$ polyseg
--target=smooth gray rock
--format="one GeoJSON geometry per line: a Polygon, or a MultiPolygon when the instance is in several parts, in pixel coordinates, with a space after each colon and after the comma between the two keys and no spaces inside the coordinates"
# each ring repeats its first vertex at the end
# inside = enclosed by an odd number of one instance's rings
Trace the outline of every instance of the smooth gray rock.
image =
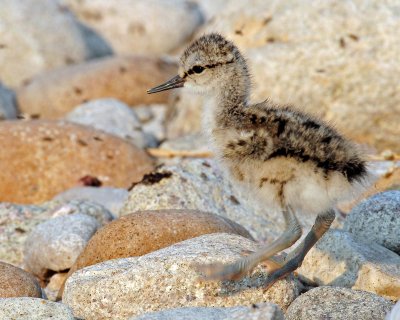
{"type": "Polygon", "coordinates": [[[91,237],[100,226],[99,222],[94,218],[85,214],[78,213],[76,214],[61,216],[50,219],[40,224],[33,229],[26,240],[24,248],[24,262],[25,268],[34,274],[40,277],[45,277],[47,270],[58,271],[69,269],[84,248],[91,237]]]}
{"type": "Polygon", "coordinates": [[[104,206],[98,203],[89,200],[83,199],[74,199],[64,203],[59,206],[57,206],[51,211],[52,217],[56,217],[69,215],[76,214],[85,214],[90,216],[96,219],[101,226],[102,226],[115,219],[113,214],[104,206]]]}
{"type": "Polygon", "coordinates": [[[60,1],[12,0],[2,0],[0,8],[1,33],[0,46],[0,72],[2,81],[7,85],[13,87],[19,86],[33,76],[47,70],[61,66],[80,62],[94,57],[103,56],[111,53],[110,47],[93,32],[89,38],[87,32],[85,33],[77,20],[66,7],[62,6],[60,1]],[[97,37],[100,41],[93,41],[93,37],[97,37]]]}
{"type": "Polygon", "coordinates": [[[89,126],[128,140],[138,147],[142,148],[154,146],[154,139],[144,133],[142,129],[141,124],[134,110],[119,100],[110,98],[91,101],[78,106],[66,116],[66,120],[76,123],[89,126]]]}
{"type": "Polygon", "coordinates": [[[258,304],[254,304],[250,307],[244,306],[225,308],[221,308],[193,307],[170,309],[163,311],[152,313],[148,313],[141,316],[130,318],[130,320],[192,320],[238,320],[284,320],[284,315],[277,305],[269,303],[262,303],[258,304]]]}
{"type": "Polygon", "coordinates": [[[15,101],[15,93],[11,90],[6,87],[0,82],[0,120],[7,119],[15,119],[17,115],[17,109],[15,101]]]}
{"type": "Polygon", "coordinates": [[[73,320],[75,319],[70,309],[66,305],[38,298],[33,298],[21,297],[19,298],[0,298],[0,319],[7,320],[48,320],[52,319],[63,320],[73,320]]]}
{"type": "Polygon", "coordinates": [[[298,297],[289,307],[285,315],[287,320],[312,320],[316,319],[353,320],[384,320],[387,313],[389,312],[393,305],[391,301],[369,292],[333,287],[318,287],[307,292],[298,297]]]}
{"type": "Polygon", "coordinates": [[[377,194],[369,198],[364,200],[354,208],[352,210],[345,220],[344,229],[353,234],[356,238],[366,242],[374,242],[380,244],[388,249],[400,254],[400,191],[389,191],[377,194]]]}
{"type": "Polygon", "coordinates": [[[327,285],[344,287],[372,292],[390,299],[396,300],[400,299],[400,256],[393,252],[377,244],[373,243],[368,244],[364,242],[359,242],[349,233],[345,231],[330,229],[309,252],[306,256],[301,267],[296,271],[303,277],[310,280],[318,285],[327,285]]]}
{"type": "Polygon", "coordinates": [[[109,210],[116,217],[124,203],[127,199],[129,194],[126,189],[110,187],[86,187],[77,187],[69,189],[57,195],[53,200],[57,202],[67,202],[71,203],[71,200],[84,200],[100,204],[109,210]]]}
{"type": "Polygon", "coordinates": [[[194,263],[200,263],[221,262],[226,263],[234,261],[240,257],[243,250],[255,250],[258,246],[255,242],[237,235],[222,233],[214,233],[190,239],[139,257],[116,259],[97,264],[77,271],[68,278],[63,296],[63,302],[71,307],[76,317],[80,317],[87,320],[103,318],[123,319],[148,312],[180,307],[226,307],[263,302],[267,301],[278,304],[284,311],[298,295],[300,287],[299,282],[291,277],[276,282],[270,289],[266,290],[263,286],[268,276],[264,269],[259,265],[250,276],[246,277],[240,281],[212,282],[204,282],[199,280],[199,276],[194,267],[194,263]]]}

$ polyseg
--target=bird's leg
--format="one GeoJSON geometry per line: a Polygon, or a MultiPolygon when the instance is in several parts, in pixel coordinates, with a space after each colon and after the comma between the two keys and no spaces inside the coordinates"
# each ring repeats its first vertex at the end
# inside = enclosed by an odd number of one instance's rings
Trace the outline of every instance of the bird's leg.
{"type": "Polygon", "coordinates": [[[300,267],[305,257],[308,252],[323,235],[330,227],[335,218],[335,213],[333,209],[318,215],[312,228],[302,242],[290,253],[288,255],[285,260],[286,261],[282,268],[278,269],[271,273],[268,279],[266,284],[266,288],[270,287],[279,279],[284,277],[295,270],[300,267]]]}
{"type": "Polygon", "coordinates": [[[255,268],[260,262],[268,260],[266,264],[270,263],[271,270],[275,269],[280,267],[277,262],[270,259],[275,254],[293,245],[301,236],[301,227],[293,211],[289,206],[283,212],[286,225],[286,229],[284,233],[270,245],[263,246],[255,252],[231,264],[216,263],[205,265],[197,265],[195,266],[198,272],[202,274],[202,278],[206,280],[237,280],[243,277],[255,268]]]}

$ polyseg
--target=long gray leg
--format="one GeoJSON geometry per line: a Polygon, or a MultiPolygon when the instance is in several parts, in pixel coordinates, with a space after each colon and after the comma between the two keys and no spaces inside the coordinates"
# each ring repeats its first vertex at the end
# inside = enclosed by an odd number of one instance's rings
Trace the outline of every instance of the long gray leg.
{"type": "Polygon", "coordinates": [[[301,236],[301,227],[293,211],[289,206],[283,212],[286,225],[286,229],[284,233],[270,245],[264,246],[255,252],[248,256],[244,257],[237,261],[231,264],[216,263],[205,265],[197,265],[196,267],[197,271],[201,273],[203,279],[210,280],[234,280],[241,278],[254,269],[259,263],[268,259],[277,253],[293,245],[301,236]]]}
{"type": "Polygon", "coordinates": [[[335,214],[334,210],[330,210],[326,212],[318,215],[312,228],[304,239],[295,250],[293,250],[286,258],[285,263],[281,268],[276,270],[271,273],[268,279],[266,286],[268,288],[279,279],[284,277],[295,270],[300,267],[307,253],[330,227],[335,218],[335,214]]]}

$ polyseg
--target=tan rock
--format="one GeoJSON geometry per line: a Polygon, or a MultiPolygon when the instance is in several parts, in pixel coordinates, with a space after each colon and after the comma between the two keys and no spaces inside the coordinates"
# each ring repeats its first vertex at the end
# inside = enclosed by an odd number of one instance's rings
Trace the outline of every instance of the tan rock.
{"type": "Polygon", "coordinates": [[[318,285],[327,285],[344,287],[372,292],[389,299],[396,300],[400,300],[400,257],[395,253],[377,244],[356,241],[350,233],[339,230],[330,230],[323,237],[309,252],[306,256],[301,267],[296,271],[303,277],[310,280],[318,285]]]}
{"type": "Polygon", "coordinates": [[[79,105],[90,100],[111,97],[121,100],[129,105],[157,103],[165,102],[170,92],[153,95],[147,95],[146,90],[172,77],[176,72],[176,67],[174,63],[158,58],[138,56],[117,56],[108,58],[99,59],[80,64],[57,69],[37,76],[17,91],[17,99],[21,112],[33,115],[39,115],[43,118],[58,118],[63,116],[79,105]]]}
{"type": "Polygon", "coordinates": [[[285,310],[299,294],[299,283],[291,277],[286,278],[277,282],[266,291],[263,286],[268,276],[264,269],[259,265],[251,275],[239,281],[213,282],[201,282],[193,264],[216,262],[229,263],[239,258],[244,250],[254,250],[259,246],[254,242],[238,235],[222,233],[204,235],[178,243],[140,257],[136,257],[111,260],[82,269],[76,272],[67,280],[63,300],[73,311],[75,316],[89,320],[94,319],[123,319],[148,312],[181,307],[207,306],[212,307],[226,307],[244,305],[250,305],[254,303],[269,302],[275,303],[285,310]]]}
{"type": "Polygon", "coordinates": [[[87,59],[112,53],[110,47],[95,33],[88,33],[68,9],[60,5],[60,1],[10,0],[2,0],[0,8],[0,19],[1,23],[0,36],[0,70],[1,78],[7,85],[15,87],[19,85],[25,80],[41,72],[60,66],[83,61],[87,59]]]}
{"type": "MultiPolygon", "coordinates": [[[[400,132],[400,90],[398,90],[398,79],[400,75],[398,36],[396,32],[400,27],[396,6],[380,1],[356,0],[352,2],[319,1],[311,5],[306,1],[278,1],[252,0],[250,1],[232,1],[203,28],[198,33],[199,35],[209,32],[220,32],[236,43],[248,59],[249,65],[253,75],[253,101],[258,102],[269,98],[278,103],[285,104],[293,104],[304,110],[321,116],[326,120],[333,122],[338,129],[357,141],[369,144],[379,150],[390,148],[396,151],[400,150],[398,139],[400,132]]],[[[178,132],[197,127],[196,125],[187,126],[188,122],[199,121],[200,99],[193,95],[185,107],[180,106],[176,108],[175,119],[181,119],[170,132],[178,132]],[[187,121],[180,113],[193,114],[193,118],[187,121]]]]}
{"type": "Polygon", "coordinates": [[[201,10],[195,3],[184,0],[174,0],[170,1],[158,0],[146,0],[145,2],[133,0],[118,1],[118,4],[109,1],[97,0],[86,1],[74,0],[64,0],[70,9],[84,22],[105,37],[108,41],[118,53],[165,53],[174,49],[186,41],[202,22],[203,19],[201,10]]]}
{"type": "Polygon", "coordinates": [[[33,297],[42,298],[42,293],[41,288],[36,278],[32,275],[24,270],[7,263],[0,261],[0,298],[21,297],[33,297]]]}
{"type": "MultiPolygon", "coordinates": [[[[69,271],[68,276],[78,270],[88,266],[112,259],[136,256],[141,256],[148,253],[168,246],[178,242],[205,234],[212,233],[231,233],[238,234],[247,238],[252,239],[249,233],[242,227],[229,219],[209,213],[196,210],[172,210],[141,211],[126,215],[110,223],[100,230],[94,235],[69,271]]],[[[62,290],[59,295],[62,296],[62,290]]]]}
{"type": "Polygon", "coordinates": [[[70,123],[54,121],[4,121],[0,122],[0,149],[4,151],[0,155],[0,201],[4,201],[20,203],[36,203],[50,199],[57,194],[76,185],[81,178],[88,175],[96,177],[106,185],[127,188],[134,182],[142,180],[143,174],[152,169],[152,164],[149,158],[145,153],[126,141],[93,129],[70,123]]]}

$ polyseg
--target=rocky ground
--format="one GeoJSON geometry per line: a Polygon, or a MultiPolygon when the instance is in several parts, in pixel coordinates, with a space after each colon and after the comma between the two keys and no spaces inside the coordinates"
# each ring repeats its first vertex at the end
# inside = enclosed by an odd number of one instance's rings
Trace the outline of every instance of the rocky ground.
{"type": "MultiPolygon", "coordinates": [[[[305,320],[334,319],[359,320],[400,319],[400,279],[400,162],[396,154],[400,153],[400,92],[398,82],[400,75],[398,36],[400,16],[397,6],[389,1],[318,2],[298,1],[149,0],[145,1],[3,0],[0,7],[0,203],[0,319],[238,319],[305,320]],[[280,213],[260,206],[239,190],[223,175],[200,134],[202,98],[180,91],[147,96],[146,90],[170,78],[176,73],[179,54],[191,39],[208,31],[219,31],[236,42],[248,59],[253,72],[254,100],[269,98],[280,103],[292,103],[329,121],[364,148],[370,156],[369,168],[377,177],[375,184],[356,200],[338,204],[335,225],[307,255],[301,267],[293,274],[266,290],[263,285],[269,277],[264,265],[258,266],[252,274],[239,281],[205,282],[199,279],[194,264],[218,261],[228,263],[257,248],[260,243],[270,243],[283,231],[284,221],[280,213]]],[[[298,216],[305,230],[313,224],[312,217],[298,216]]]]}

